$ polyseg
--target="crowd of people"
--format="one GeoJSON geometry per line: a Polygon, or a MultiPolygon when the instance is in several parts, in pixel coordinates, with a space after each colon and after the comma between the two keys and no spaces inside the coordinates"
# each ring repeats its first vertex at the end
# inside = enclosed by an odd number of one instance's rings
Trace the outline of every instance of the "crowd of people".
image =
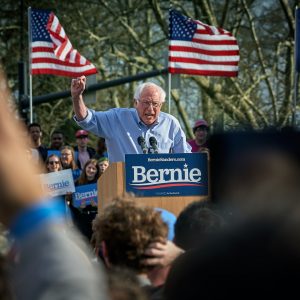
{"type": "Polygon", "coordinates": [[[199,297],[206,299],[221,299],[247,297],[293,297],[297,292],[300,249],[299,229],[300,211],[299,199],[300,151],[300,134],[296,131],[249,132],[212,135],[208,146],[209,126],[205,120],[197,120],[193,127],[195,138],[194,142],[187,142],[185,135],[176,119],[160,111],[164,98],[163,90],[152,84],[139,86],[134,97],[135,109],[114,109],[107,112],[97,112],[87,109],[83,101],[82,93],[85,85],[85,78],[73,80],[71,90],[74,103],[75,119],[83,128],[75,133],[76,147],[65,145],[62,131],[56,131],[52,134],[50,147],[42,146],[42,130],[38,123],[29,124],[28,131],[32,140],[30,158],[26,149],[30,148],[22,123],[11,117],[8,102],[9,95],[5,85],[0,85],[0,133],[3,138],[0,150],[0,222],[8,229],[10,236],[10,247],[6,256],[0,256],[0,297],[7,300],[16,299],[67,299],[158,300],[195,299],[199,297]],[[71,168],[76,186],[96,182],[108,166],[110,161],[124,161],[124,153],[143,153],[140,136],[145,140],[145,148],[155,150],[154,146],[148,143],[150,137],[157,137],[157,149],[162,153],[209,152],[210,158],[211,197],[206,200],[194,202],[185,207],[173,221],[166,220],[161,210],[140,205],[132,195],[123,195],[114,199],[99,212],[94,202],[85,207],[75,207],[66,195],[75,226],[68,224],[65,219],[61,203],[48,196],[36,180],[36,173],[52,173],[71,168]],[[101,136],[97,152],[87,144],[90,132],[101,136]],[[32,165],[32,159],[41,162],[32,165]]]}
{"type": "MultiPolygon", "coordinates": [[[[89,141],[89,132],[80,129],[75,132],[75,146],[65,145],[64,132],[55,130],[50,137],[51,143],[48,147],[44,146],[42,142],[43,133],[40,124],[36,123],[32,123],[28,125],[28,131],[31,143],[31,159],[42,166],[42,172],[47,173],[57,172],[68,169],[71,169],[75,186],[86,185],[96,183],[100,177],[109,166],[108,154],[106,148],[105,139],[99,137],[96,149],[88,145],[89,141]]],[[[79,208],[72,204],[72,196],[68,193],[65,197],[65,203],[68,207],[72,221],[79,231],[90,241],[92,234],[92,221],[97,213],[97,203],[93,201],[88,205],[83,201],[79,208]]]]}

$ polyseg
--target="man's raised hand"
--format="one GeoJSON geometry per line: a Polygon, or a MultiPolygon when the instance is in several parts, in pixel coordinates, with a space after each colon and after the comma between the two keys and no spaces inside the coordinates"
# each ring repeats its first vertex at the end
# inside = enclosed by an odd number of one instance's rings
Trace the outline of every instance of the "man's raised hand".
{"type": "Polygon", "coordinates": [[[73,100],[74,100],[78,99],[83,92],[85,88],[86,84],[86,78],[85,76],[81,76],[74,79],[72,79],[71,86],[71,93],[73,100]]]}

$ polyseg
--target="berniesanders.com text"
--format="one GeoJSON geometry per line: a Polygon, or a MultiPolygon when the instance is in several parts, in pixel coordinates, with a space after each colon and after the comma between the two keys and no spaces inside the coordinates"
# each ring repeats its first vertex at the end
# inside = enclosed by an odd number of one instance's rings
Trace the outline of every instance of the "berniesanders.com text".
{"type": "Polygon", "coordinates": [[[148,162],[153,162],[168,161],[173,161],[177,162],[181,161],[185,161],[185,158],[180,158],[168,157],[166,158],[148,158],[148,162]]]}

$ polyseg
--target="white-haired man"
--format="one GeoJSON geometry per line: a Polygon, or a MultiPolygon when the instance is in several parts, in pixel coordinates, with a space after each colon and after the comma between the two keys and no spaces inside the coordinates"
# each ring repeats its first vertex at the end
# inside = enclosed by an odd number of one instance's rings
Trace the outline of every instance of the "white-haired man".
{"type": "Polygon", "coordinates": [[[125,161],[125,154],[135,154],[142,153],[154,148],[152,141],[157,141],[157,153],[187,153],[191,152],[191,148],[186,141],[186,137],[177,119],[169,114],[160,111],[166,95],[163,89],[154,83],[144,83],[139,85],[134,95],[134,108],[116,108],[105,111],[95,111],[87,108],[84,102],[82,94],[86,85],[86,80],[85,75],[72,80],[71,87],[71,91],[76,122],[83,128],[101,137],[105,138],[108,150],[109,160],[112,162],[125,161]]]}

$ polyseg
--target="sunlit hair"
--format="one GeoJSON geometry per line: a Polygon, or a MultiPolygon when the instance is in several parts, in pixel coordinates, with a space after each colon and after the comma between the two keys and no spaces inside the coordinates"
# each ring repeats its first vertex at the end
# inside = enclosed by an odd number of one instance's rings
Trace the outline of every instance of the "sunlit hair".
{"type": "Polygon", "coordinates": [[[62,167],[60,159],[57,155],[53,154],[52,154],[48,156],[45,162],[45,167],[46,165],[47,172],[51,172],[50,171],[48,167],[49,162],[50,158],[54,157],[57,158],[57,159],[59,163],[59,170],[57,171],[61,171],[62,169],[62,167]]]}
{"type": "Polygon", "coordinates": [[[98,161],[95,159],[89,159],[85,164],[81,174],[79,178],[78,179],[77,183],[80,185],[88,183],[89,181],[87,177],[86,172],[87,167],[89,164],[93,164],[96,167],[97,171],[95,175],[94,181],[96,182],[100,175],[100,170],[98,165],[98,161]]]}
{"type": "Polygon", "coordinates": [[[138,101],[140,100],[140,97],[144,89],[150,87],[154,87],[158,90],[159,94],[160,100],[161,103],[165,102],[166,93],[165,92],[162,88],[154,83],[150,82],[146,82],[139,85],[135,91],[134,95],[134,99],[138,101]]]}
{"type": "Polygon", "coordinates": [[[109,159],[106,157],[100,157],[102,158],[98,159],[98,163],[104,162],[108,162],[109,164],[109,159]]]}
{"type": "Polygon", "coordinates": [[[141,273],[149,269],[142,264],[142,259],[146,258],[144,252],[151,242],[161,239],[167,239],[168,229],[167,224],[164,223],[159,212],[152,208],[138,205],[131,196],[127,195],[115,199],[104,208],[95,219],[93,224],[94,236],[99,247],[101,246],[101,242],[105,241],[109,263],[113,266],[124,266],[141,273]]]}
{"type": "MultiPolygon", "coordinates": [[[[61,154],[63,150],[67,150],[71,151],[72,159],[71,164],[70,162],[69,168],[71,168],[73,170],[78,169],[78,167],[75,160],[75,153],[73,147],[69,146],[63,146],[60,150],[61,154]]],[[[63,170],[64,168],[64,166],[63,166],[61,158],[60,159],[62,166],[63,170]]]]}
{"type": "Polygon", "coordinates": [[[0,207],[0,220],[2,221],[9,214],[9,210],[14,211],[26,203],[39,201],[38,200],[45,195],[42,190],[42,185],[38,183],[37,174],[43,171],[29,160],[27,151],[30,147],[27,133],[27,129],[24,123],[16,118],[16,116],[13,105],[9,103],[10,95],[4,75],[0,65],[0,134],[1,138],[0,159],[0,188],[1,192],[0,207]]]}

